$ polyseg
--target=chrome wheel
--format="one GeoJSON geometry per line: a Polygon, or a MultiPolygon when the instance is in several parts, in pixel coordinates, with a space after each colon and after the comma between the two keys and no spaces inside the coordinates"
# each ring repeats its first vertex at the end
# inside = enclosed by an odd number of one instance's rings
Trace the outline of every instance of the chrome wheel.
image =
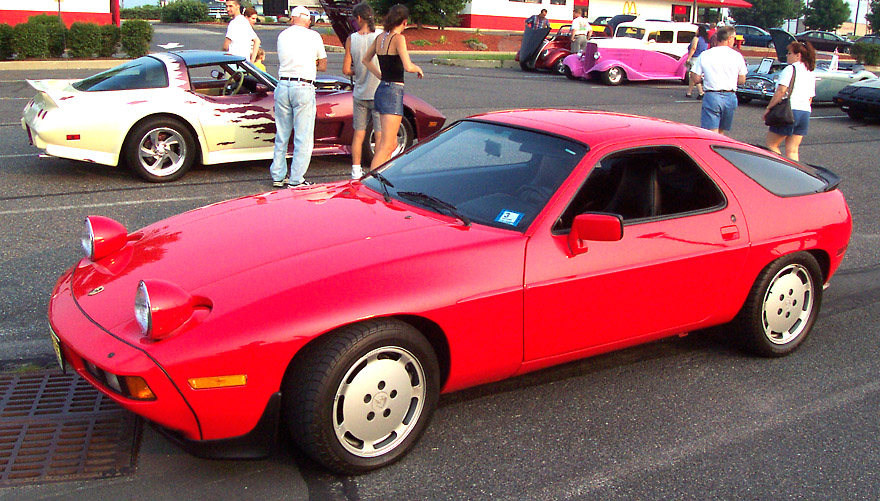
{"type": "Polygon", "coordinates": [[[419,362],[409,351],[399,347],[389,346],[372,350],[358,360],[344,376],[335,396],[333,410],[334,429],[337,439],[346,451],[358,457],[368,458],[383,454],[388,450],[393,449],[407,437],[418,421],[424,406],[426,391],[424,370],[419,362]]]}
{"type": "Polygon", "coordinates": [[[603,74],[603,78],[604,82],[608,85],[617,85],[621,83],[624,75],[622,68],[618,67],[613,67],[606,70],[603,74]]]}
{"type": "Polygon", "coordinates": [[[794,263],[783,268],[774,276],[764,297],[762,319],[764,332],[768,340],[773,344],[782,345],[789,343],[804,331],[813,312],[814,286],[813,279],[809,271],[802,264],[794,263]]]}
{"type": "Polygon", "coordinates": [[[161,127],[152,130],[142,137],[139,143],[138,150],[139,163],[143,170],[155,176],[162,177],[170,176],[178,171],[184,164],[188,153],[186,143],[180,133],[170,128],[161,127]]]}

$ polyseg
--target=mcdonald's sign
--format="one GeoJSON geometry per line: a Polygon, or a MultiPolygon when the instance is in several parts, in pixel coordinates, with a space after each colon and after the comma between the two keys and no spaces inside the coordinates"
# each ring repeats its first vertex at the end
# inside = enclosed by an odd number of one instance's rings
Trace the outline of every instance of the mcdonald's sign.
{"type": "Polygon", "coordinates": [[[635,1],[625,1],[623,7],[622,14],[638,16],[637,6],[635,1]]]}

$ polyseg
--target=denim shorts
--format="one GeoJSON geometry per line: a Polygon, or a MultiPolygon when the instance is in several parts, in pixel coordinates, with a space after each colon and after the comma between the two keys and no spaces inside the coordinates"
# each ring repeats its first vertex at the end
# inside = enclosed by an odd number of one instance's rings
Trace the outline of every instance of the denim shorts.
{"type": "Polygon", "coordinates": [[[701,122],[700,126],[705,129],[718,129],[722,131],[727,131],[731,130],[735,111],[738,103],[735,92],[718,92],[706,91],[702,101],[701,118],[701,122]]]}
{"type": "Polygon", "coordinates": [[[794,118],[794,123],[786,126],[773,126],[769,127],[769,131],[780,136],[790,136],[794,135],[803,136],[807,136],[809,121],[811,113],[807,111],[797,110],[791,110],[794,118]]]}
{"type": "Polygon", "coordinates": [[[400,84],[383,81],[381,81],[374,95],[374,107],[379,114],[403,116],[403,100],[404,86],[400,84]]]}
{"type": "Polygon", "coordinates": [[[381,123],[379,117],[379,112],[375,109],[373,100],[360,100],[353,97],[353,129],[359,131],[365,131],[372,118],[373,130],[377,132],[381,131],[381,123]]]}

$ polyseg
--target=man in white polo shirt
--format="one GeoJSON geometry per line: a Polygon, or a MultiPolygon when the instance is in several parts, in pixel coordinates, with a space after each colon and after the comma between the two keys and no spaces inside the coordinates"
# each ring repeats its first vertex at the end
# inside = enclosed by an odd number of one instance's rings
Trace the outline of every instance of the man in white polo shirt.
{"type": "Polygon", "coordinates": [[[280,33],[277,42],[277,50],[280,63],[278,85],[274,92],[276,133],[273,160],[270,169],[273,181],[273,187],[280,188],[286,185],[290,188],[309,186],[303,177],[309,165],[314,143],[314,132],[316,113],[316,103],[314,82],[317,72],[326,70],[327,58],[322,38],[318,33],[310,29],[310,11],[302,5],[291,10],[291,26],[280,33]],[[286,157],[291,133],[294,132],[294,148],[289,177],[286,157]]]}
{"type": "Polygon", "coordinates": [[[705,91],[702,102],[701,115],[701,127],[723,134],[731,129],[735,110],[737,106],[736,89],[738,85],[745,82],[747,71],[747,65],[741,53],[733,49],[735,38],[735,29],[727,26],[718,29],[716,33],[718,45],[704,51],[696,60],[691,70],[694,74],[694,80],[696,84],[702,83],[705,91]]]}
{"type": "Polygon", "coordinates": [[[256,54],[259,47],[259,43],[253,43],[259,39],[249,21],[241,12],[240,0],[227,0],[226,5],[227,13],[231,20],[227,28],[223,46],[224,51],[246,58],[252,62],[256,60],[256,54]]]}

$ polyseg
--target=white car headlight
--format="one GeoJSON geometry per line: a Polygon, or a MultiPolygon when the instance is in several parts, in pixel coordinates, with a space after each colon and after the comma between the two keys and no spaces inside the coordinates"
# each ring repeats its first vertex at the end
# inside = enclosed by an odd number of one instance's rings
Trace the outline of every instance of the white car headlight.
{"type": "Polygon", "coordinates": [[[152,323],[152,313],[149,295],[146,284],[142,279],[138,285],[136,293],[134,310],[136,319],[142,331],[143,335],[149,335],[152,323]]]}

